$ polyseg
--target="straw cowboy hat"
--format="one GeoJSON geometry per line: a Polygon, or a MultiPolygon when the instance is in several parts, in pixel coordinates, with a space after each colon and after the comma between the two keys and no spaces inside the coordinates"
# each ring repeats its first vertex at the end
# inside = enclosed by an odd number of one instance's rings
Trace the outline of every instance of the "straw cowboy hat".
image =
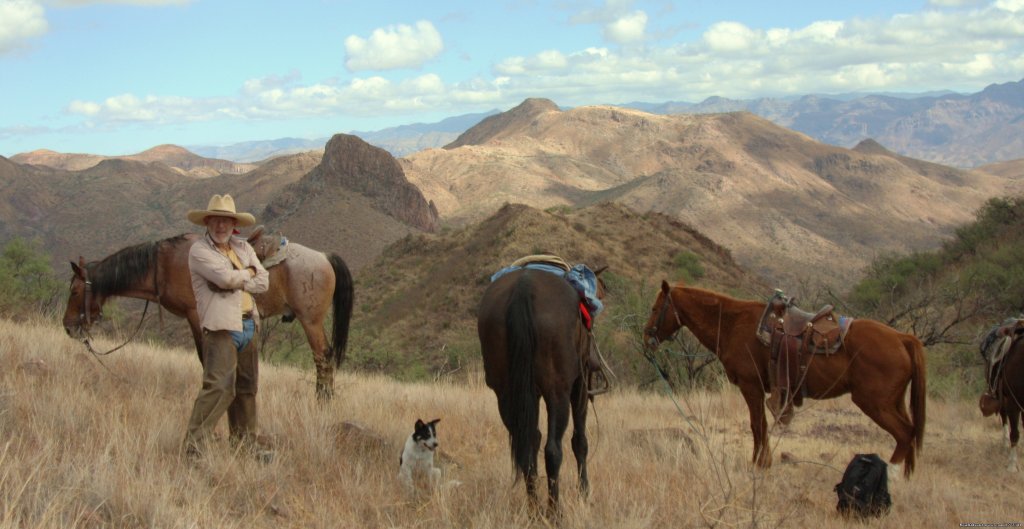
{"type": "Polygon", "coordinates": [[[255,218],[252,214],[245,212],[237,213],[233,198],[228,194],[223,195],[213,195],[209,201],[207,208],[204,210],[192,210],[187,213],[188,220],[197,225],[205,225],[205,217],[212,216],[230,217],[236,219],[237,225],[242,227],[255,225],[255,218]]]}

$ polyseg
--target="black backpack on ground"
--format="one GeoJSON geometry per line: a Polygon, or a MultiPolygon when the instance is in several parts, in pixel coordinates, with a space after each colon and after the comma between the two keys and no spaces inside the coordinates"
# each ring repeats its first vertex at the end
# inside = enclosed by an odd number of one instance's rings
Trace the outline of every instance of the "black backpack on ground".
{"type": "Polygon", "coordinates": [[[876,517],[888,513],[892,503],[888,490],[887,469],[887,463],[876,454],[857,454],[846,468],[841,482],[836,485],[835,490],[838,496],[837,510],[840,514],[864,517],[876,517]]]}

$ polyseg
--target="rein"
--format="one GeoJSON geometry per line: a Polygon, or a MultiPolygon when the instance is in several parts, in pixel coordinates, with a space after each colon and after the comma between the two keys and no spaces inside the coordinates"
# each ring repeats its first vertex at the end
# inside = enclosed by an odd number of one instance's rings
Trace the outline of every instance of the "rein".
{"type": "Polygon", "coordinates": [[[89,352],[96,356],[103,356],[108,355],[122,348],[132,341],[138,333],[141,328],[148,309],[149,302],[147,299],[144,310],[139,322],[131,335],[125,342],[118,346],[105,352],[99,352],[94,349],[91,344],[92,336],[87,329],[83,330],[85,337],[81,340],[89,352]]]}

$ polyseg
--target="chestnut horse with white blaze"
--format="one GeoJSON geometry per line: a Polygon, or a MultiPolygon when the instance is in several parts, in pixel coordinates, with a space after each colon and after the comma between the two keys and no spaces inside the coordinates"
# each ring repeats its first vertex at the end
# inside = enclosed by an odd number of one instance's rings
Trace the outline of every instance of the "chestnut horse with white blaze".
{"type": "MultiPolygon", "coordinates": [[[[803,382],[808,397],[815,399],[830,399],[849,393],[854,403],[870,418],[896,440],[896,447],[890,459],[892,471],[897,472],[899,464],[905,464],[904,472],[908,477],[914,469],[917,451],[921,450],[925,425],[926,374],[923,345],[916,337],[895,330],[875,320],[857,319],[852,324],[838,352],[826,355],[812,355],[803,382]],[[908,415],[905,399],[908,384],[910,388],[910,414],[908,415]]],[[[738,299],[708,290],[684,286],[681,281],[672,287],[664,280],[644,329],[644,348],[651,352],[685,326],[704,346],[718,356],[730,382],[738,386],[748,407],[753,441],[753,462],[760,468],[770,467],[772,459],[768,438],[768,428],[765,406],[769,385],[770,348],[757,339],[756,330],[766,306],[765,302],[738,299]]]]}
{"type": "MultiPolygon", "coordinates": [[[[253,295],[261,318],[279,315],[299,320],[312,351],[317,373],[316,392],[318,398],[327,399],[333,395],[334,370],[344,359],[353,301],[353,281],[345,262],[335,254],[328,254],[294,243],[281,244],[285,239],[265,236],[260,226],[247,237],[261,260],[280,252],[277,265],[269,267],[270,280],[267,292],[253,295]],[[324,322],[333,304],[332,336],[329,342],[324,329],[324,322]]],[[[169,312],[188,321],[199,357],[202,362],[202,333],[189,271],[188,257],[191,246],[202,237],[197,234],[186,234],[124,248],[99,261],[87,262],[80,257],[78,263],[71,262],[73,273],[67,307],[63,319],[63,325],[69,336],[88,340],[90,327],[102,318],[102,307],[110,297],[127,297],[156,302],[169,312]]]]}

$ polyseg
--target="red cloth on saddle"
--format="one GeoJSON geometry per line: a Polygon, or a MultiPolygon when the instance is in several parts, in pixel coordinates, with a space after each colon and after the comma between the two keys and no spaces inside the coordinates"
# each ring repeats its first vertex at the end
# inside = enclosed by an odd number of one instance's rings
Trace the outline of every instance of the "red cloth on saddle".
{"type": "Polygon", "coordinates": [[[584,323],[587,330],[590,330],[592,326],[592,317],[584,302],[580,300],[579,307],[580,313],[584,323]]]}

